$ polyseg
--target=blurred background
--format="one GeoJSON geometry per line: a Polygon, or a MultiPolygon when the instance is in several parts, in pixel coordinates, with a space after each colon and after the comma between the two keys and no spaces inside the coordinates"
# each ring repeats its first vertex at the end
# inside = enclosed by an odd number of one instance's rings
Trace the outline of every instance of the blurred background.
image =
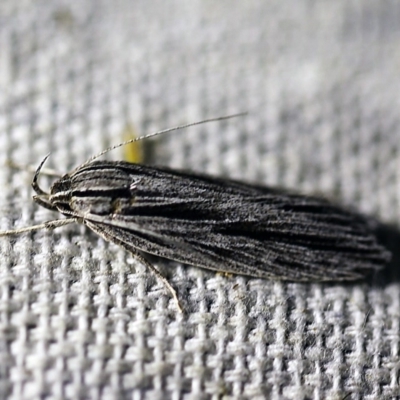
{"type": "MultiPolygon", "coordinates": [[[[128,124],[140,135],[189,122],[247,111],[247,116],[167,134],[154,141],[149,162],[318,194],[372,216],[393,227],[385,239],[398,248],[400,144],[400,4],[396,1],[349,0],[231,1],[136,0],[98,1],[1,1],[0,8],[0,229],[25,226],[59,217],[32,204],[31,174],[6,167],[6,161],[36,165],[50,151],[49,166],[63,173],[109,145],[121,142],[128,124]]],[[[286,284],[239,277],[231,278],[161,260],[155,262],[182,296],[187,313],[179,316],[166,289],[125,251],[106,243],[82,227],[70,226],[58,230],[0,240],[0,392],[3,398],[21,398],[240,399],[254,398],[285,399],[378,399],[399,397],[400,294],[399,281],[373,277],[371,281],[348,285],[286,284]]],[[[121,160],[123,153],[117,150],[106,157],[121,160]]],[[[53,179],[42,178],[42,185],[47,188],[53,179]]],[[[390,267],[398,270],[398,254],[390,267]]]]}

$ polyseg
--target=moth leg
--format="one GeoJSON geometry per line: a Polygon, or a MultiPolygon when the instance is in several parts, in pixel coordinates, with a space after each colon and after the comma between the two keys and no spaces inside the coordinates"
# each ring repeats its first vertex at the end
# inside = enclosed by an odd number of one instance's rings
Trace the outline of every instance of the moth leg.
{"type": "Polygon", "coordinates": [[[168,281],[153,265],[137,252],[130,251],[130,252],[137,260],[143,264],[148,268],[155,274],[158,279],[160,279],[170,292],[172,296],[176,303],[178,309],[180,313],[183,313],[183,309],[181,305],[177,294],[176,291],[168,281]]]}
{"type": "MultiPolygon", "coordinates": [[[[5,164],[14,169],[31,172],[36,172],[37,167],[30,165],[24,165],[16,163],[15,162],[11,160],[7,160],[5,164]]],[[[61,174],[56,171],[52,169],[46,168],[42,168],[41,170],[41,174],[53,177],[60,178],[62,177],[62,174],[61,174]]]]}
{"type": "Polygon", "coordinates": [[[76,219],[74,218],[64,218],[66,219],[54,220],[48,221],[43,224],[46,230],[47,229],[54,229],[62,226],[67,225],[71,223],[76,223],[76,219]]]}
{"type": "Polygon", "coordinates": [[[112,230],[111,228],[106,225],[100,224],[95,223],[89,220],[84,219],[83,223],[107,241],[114,243],[122,247],[126,250],[130,252],[137,260],[150,269],[164,284],[167,288],[171,294],[177,305],[177,307],[180,313],[183,313],[183,309],[179,301],[178,296],[175,290],[164,276],[147,260],[139,253],[135,247],[134,242],[135,244],[134,237],[128,236],[130,231],[126,231],[121,237],[119,230],[117,229],[112,230]],[[130,243],[127,242],[127,238],[129,239],[130,243]]]}
{"type": "Polygon", "coordinates": [[[53,229],[72,223],[76,222],[76,218],[69,218],[67,219],[53,220],[40,224],[18,229],[12,230],[0,231],[0,236],[6,236],[23,233],[39,230],[44,229],[53,229]]]}

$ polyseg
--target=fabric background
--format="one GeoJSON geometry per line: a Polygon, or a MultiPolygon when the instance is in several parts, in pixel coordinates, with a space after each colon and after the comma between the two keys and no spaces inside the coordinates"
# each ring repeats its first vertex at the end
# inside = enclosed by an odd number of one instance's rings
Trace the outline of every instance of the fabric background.
{"type": "MultiPolygon", "coordinates": [[[[154,260],[182,297],[186,313],[180,316],[165,286],[129,254],[79,225],[0,239],[0,398],[20,399],[344,399],[393,399],[399,396],[400,311],[399,258],[396,248],[400,243],[397,227],[400,220],[400,4],[395,1],[352,0],[332,1],[191,0],[82,1],[26,1],[1,0],[0,13],[0,229],[22,227],[60,217],[32,203],[31,173],[6,167],[6,160],[35,165],[50,151],[48,166],[64,173],[107,146],[121,141],[123,128],[130,122],[141,134],[207,118],[248,110],[247,117],[171,133],[153,142],[155,163],[325,195],[393,226],[382,230],[382,238],[395,253],[388,270],[365,282],[350,284],[288,284],[222,275],[158,259],[154,260]]],[[[118,160],[123,153],[116,151],[106,157],[118,160]]],[[[40,183],[47,188],[54,179],[43,178],[40,183]]]]}

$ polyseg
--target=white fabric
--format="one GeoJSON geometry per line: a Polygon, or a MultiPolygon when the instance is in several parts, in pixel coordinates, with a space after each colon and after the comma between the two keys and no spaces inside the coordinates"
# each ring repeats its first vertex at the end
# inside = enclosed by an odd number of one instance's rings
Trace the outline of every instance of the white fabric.
{"type": "MultiPolygon", "coordinates": [[[[169,134],[155,141],[155,163],[290,188],[306,193],[319,193],[390,223],[399,223],[400,119],[399,72],[400,6],[398,2],[289,0],[284,2],[255,0],[183,1],[23,1],[3,0],[0,6],[0,164],[0,229],[20,227],[60,217],[31,203],[30,173],[5,167],[6,160],[35,165],[50,151],[49,166],[63,173],[110,144],[121,142],[123,128],[130,122],[142,134],[188,122],[248,110],[246,117],[169,134]]],[[[53,231],[0,239],[0,397],[12,399],[329,399],[393,399],[399,396],[400,290],[398,279],[376,277],[371,281],[352,284],[287,284],[221,275],[161,260],[154,260],[180,294],[187,314],[180,315],[164,285],[122,249],[108,244],[83,227],[72,225],[53,231]]],[[[53,179],[42,178],[41,185],[47,188],[53,179]]],[[[117,150],[108,158],[122,158],[117,150]]]]}

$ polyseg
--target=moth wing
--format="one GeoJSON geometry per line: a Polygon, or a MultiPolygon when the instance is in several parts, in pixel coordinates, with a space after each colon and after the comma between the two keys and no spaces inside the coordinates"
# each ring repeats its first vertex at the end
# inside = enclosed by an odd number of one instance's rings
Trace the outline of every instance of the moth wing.
{"type": "MultiPolygon", "coordinates": [[[[268,188],[193,174],[124,163],[99,163],[86,167],[96,188],[88,190],[85,182],[84,192],[74,188],[79,201],[86,201],[87,208],[79,206],[77,210],[87,226],[105,238],[130,250],[134,249],[208,269],[255,277],[303,281],[352,280],[360,278],[370,271],[383,266],[388,258],[388,254],[377,242],[366,221],[321,199],[295,195],[268,188]],[[110,193],[114,193],[116,175],[133,186],[133,194],[126,197],[111,199],[108,194],[104,198],[99,194],[104,194],[103,186],[110,187],[110,193]],[[108,179],[105,175],[105,165],[110,171],[108,179]],[[95,213],[99,203],[102,213],[95,213]]],[[[78,189],[81,181],[80,173],[76,173],[78,189]]],[[[122,194],[126,196],[126,188],[122,194]]]]}
{"type": "Polygon", "coordinates": [[[131,252],[140,251],[161,257],[188,264],[218,271],[224,270],[222,264],[218,263],[211,259],[206,259],[206,255],[199,251],[194,246],[174,240],[169,237],[153,234],[147,234],[139,230],[135,230],[113,226],[105,223],[93,222],[89,219],[85,219],[84,224],[106,240],[116,244],[131,252]]]}
{"type": "Polygon", "coordinates": [[[312,250],[303,245],[274,240],[261,242],[251,237],[237,237],[233,240],[229,235],[217,233],[196,231],[193,226],[187,227],[186,234],[182,234],[182,229],[178,235],[171,230],[166,234],[161,234],[154,231],[134,229],[84,220],[87,226],[105,239],[123,247],[129,251],[138,250],[158,256],[211,270],[268,279],[303,281],[355,280],[363,277],[367,269],[377,269],[373,262],[369,264],[362,258],[344,256],[334,250],[312,250]]]}

